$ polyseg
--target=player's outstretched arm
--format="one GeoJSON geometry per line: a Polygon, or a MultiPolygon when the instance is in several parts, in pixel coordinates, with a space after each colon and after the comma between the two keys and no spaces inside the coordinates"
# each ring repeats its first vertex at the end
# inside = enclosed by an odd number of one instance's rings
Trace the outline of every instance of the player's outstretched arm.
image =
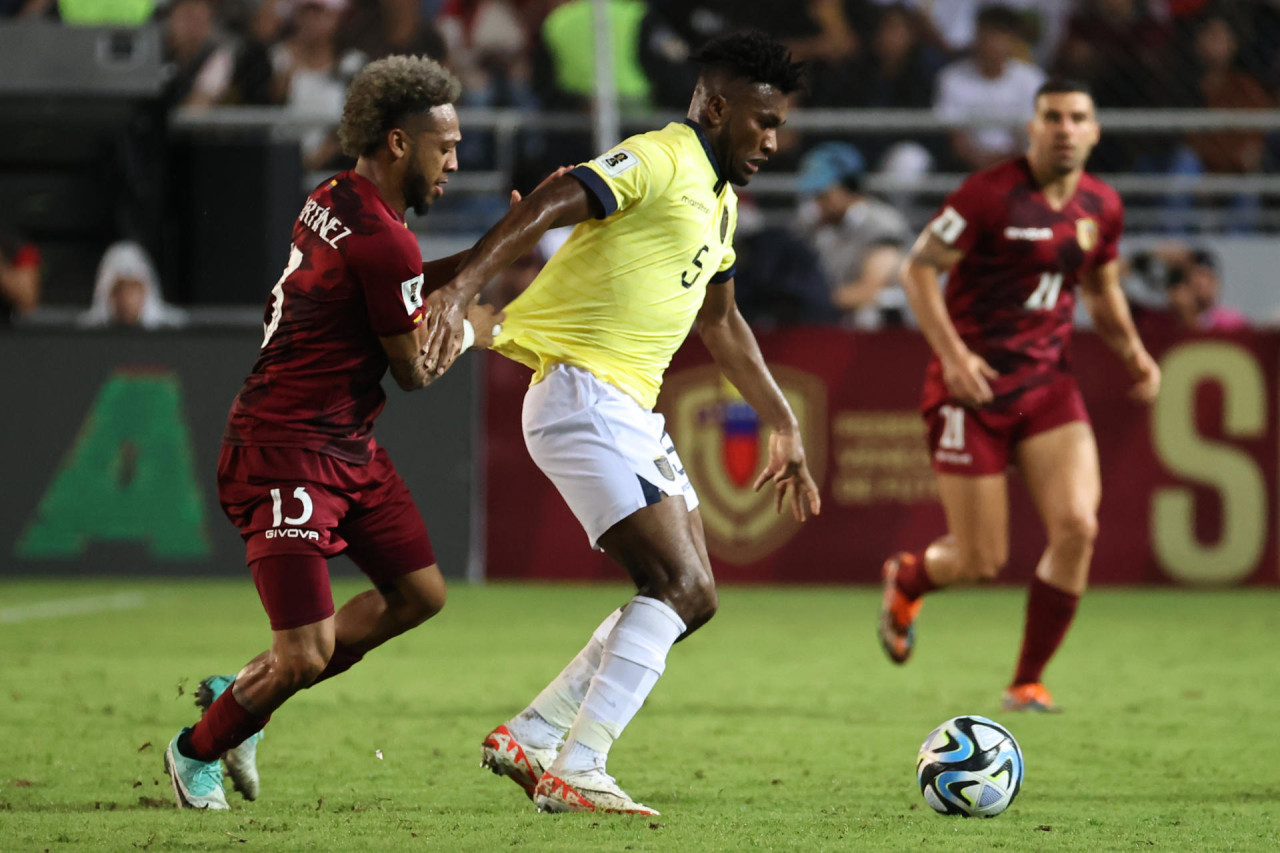
{"type": "Polygon", "coordinates": [[[562,175],[542,184],[527,198],[511,207],[507,214],[478,241],[449,283],[431,293],[425,301],[426,363],[429,369],[442,373],[460,351],[462,321],[466,307],[482,286],[532,248],[548,229],[583,222],[595,214],[594,201],[584,185],[574,177],[562,175]]]}
{"type": "Polygon", "coordinates": [[[757,491],[769,482],[774,483],[776,506],[779,513],[789,493],[794,517],[801,522],[820,512],[821,504],[818,489],[809,471],[797,420],[764,361],[753,333],[736,307],[733,280],[710,286],[695,323],[700,336],[723,373],[742,394],[745,400],[773,430],[769,443],[769,460],[753,485],[757,491]]]}
{"type": "Polygon", "coordinates": [[[964,405],[975,406],[985,404],[994,398],[988,381],[999,375],[983,358],[971,351],[959,336],[951,320],[943,298],[939,277],[957,264],[964,253],[944,243],[930,226],[923,231],[903,262],[900,272],[902,285],[922,331],[942,365],[944,380],[951,394],[964,405]]]}
{"type": "Polygon", "coordinates": [[[1098,333],[1112,350],[1120,356],[1135,383],[1131,393],[1132,397],[1143,402],[1152,402],[1158,393],[1161,379],[1159,366],[1146,350],[1136,330],[1120,280],[1120,262],[1118,259],[1091,270],[1081,278],[1081,295],[1098,333]]]}

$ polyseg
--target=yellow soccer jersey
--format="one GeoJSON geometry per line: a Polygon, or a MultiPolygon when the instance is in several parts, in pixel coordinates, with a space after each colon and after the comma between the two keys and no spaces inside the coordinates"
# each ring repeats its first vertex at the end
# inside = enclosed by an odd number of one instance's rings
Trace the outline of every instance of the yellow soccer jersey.
{"type": "Polygon", "coordinates": [[[607,153],[572,170],[602,205],[604,217],[580,223],[527,290],[507,306],[502,333],[493,348],[535,370],[534,384],[557,362],[575,365],[620,388],[647,408],[653,408],[670,358],[688,335],[709,285],[730,280],[734,273],[733,237],[737,219],[736,196],[726,180],[701,128],[690,120],[629,138],[607,153]]]}

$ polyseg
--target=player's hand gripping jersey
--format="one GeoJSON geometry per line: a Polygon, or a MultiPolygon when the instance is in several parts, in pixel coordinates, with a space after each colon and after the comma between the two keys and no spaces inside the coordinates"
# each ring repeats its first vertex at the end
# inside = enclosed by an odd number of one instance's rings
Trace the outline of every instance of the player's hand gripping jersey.
{"type": "Polygon", "coordinates": [[[418,242],[401,217],[384,202],[373,184],[349,170],[325,182],[310,195],[294,225],[289,260],[267,303],[261,352],[232,407],[224,439],[227,445],[297,447],[322,452],[351,463],[364,464],[370,459],[373,447],[372,426],[386,400],[380,384],[389,364],[378,338],[411,332],[423,320],[422,263],[418,242]]]}
{"type": "Polygon", "coordinates": [[[541,380],[552,365],[562,363],[578,366],[623,390],[647,409],[653,406],[672,355],[684,341],[703,302],[707,285],[733,278],[735,257],[733,238],[737,217],[735,194],[722,175],[701,129],[687,121],[629,138],[609,152],[573,170],[603,207],[604,218],[582,222],[523,294],[507,306],[503,332],[493,348],[535,370],[534,384],[541,380]]]}
{"type": "MultiPolygon", "coordinates": [[[[948,197],[941,211],[928,227],[940,240],[965,254],[948,277],[944,296],[950,317],[963,342],[1001,374],[991,384],[995,398],[985,409],[997,411],[1008,409],[1024,393],[1052,382],[1069,369],[1066,348],[1071,333],[1076,302],[1076,288],[1082,274],[1114,260],[1123,226],[1123,205],[1115,190],[1085,172],[1074,195],[1061,210],[1054,210],[1046,201],[1024,156],[975,173],[948,197]]],[[[936,355],[929,364],[921,407],[925,412],[950,398],[936,355]]]]}

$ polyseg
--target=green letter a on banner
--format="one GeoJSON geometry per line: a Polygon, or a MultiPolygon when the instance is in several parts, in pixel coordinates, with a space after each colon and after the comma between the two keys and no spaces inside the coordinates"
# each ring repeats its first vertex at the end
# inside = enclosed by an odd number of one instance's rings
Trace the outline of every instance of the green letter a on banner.
{"type": "Polygon", "coordinates": [[[53,559],[79,556],[90,541],[145,543],[153,557],[161,559],[191,559],[209,556],[211,550],[204,521],[202,494],[193,472],[191,442],[182,414],[179,381],[174,373],[118,370],[106,381],[75,441],[17,545],[16,556],[29,559],[53,559]]]}

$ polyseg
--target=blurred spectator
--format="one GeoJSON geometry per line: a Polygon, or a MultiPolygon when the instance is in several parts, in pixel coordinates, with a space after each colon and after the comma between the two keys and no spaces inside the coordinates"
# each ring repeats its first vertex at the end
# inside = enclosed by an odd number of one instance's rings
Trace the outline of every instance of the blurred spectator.
{"type": "Polygon", "coordinates": [[[1141,253],[1133,259],[1134,270],[1146,279],[1147,284],[1162,287],[1165,300],[1164,306],[1145,310],[1139,307],[1134,311],[1141,331],[1192,330],[1227,331],[1248,328],[1249,322],[1245,315],[1237,309],[1220,304],[1222,284],[1217,257],[1208,249],[1193,249],[1182,244],[1171,244],[1141,253]]]}
{"type": "Polygon", "coordinates": [[[1170,310],[1178,326],[1184,329],[1215,330],[1235,330],[1249,327],[1248,320],[1238,309],[1220,305],[1221,280],[1215,255],[1206,250],[1194,250],[1184,263],[1169,268],[1166,285],[1170,310]]]}
{"type": "MultiPolygon", "coordinates": [[[[1259,81],[1240,67],[1240,39],[1231,22],[1224,16],[1215,14],[1204,18],[1195,29],[1194,45],[1200,105],[1212,109],[1265,109],[1275,104],[1259,81]]],[[[1203,167],[1210,172],[1249,173],[1262,171],[1265,140],[1263,132],[1220,131],[1193,134],[1187,139],[1203,167]]]]}
{"type": "Polygon", "coordinates": [[[0,228],[0,328],[11,325],[15,317],[29,312],[39,304],[41,292],[41,256],[37,246],[13,233],[0,228]]]}
{"type": "Polygon", "coordinates": [[[900,325],[904,322],[905,300],[896,282],[897,269],[911,235],[905,219],[893,208],[863,192],[864,161],[857,149],[847,143],[827,142],[812,149],[802,159],[795,189],[805,200],[798,216],[802,231],[820,260],[832,307],[839,312],[842,325],[859,328],[877,328],[883,325],[900,325]]]}
{"type": "MultiPolygon", "coordinates": [[[[934,41],[950,54],[962,53],[972,47],[976,39],[976,22],[985,0],[906,0],[908,6],[919,10],[925,16],[924,23],[934,41]]],[[[1078,0],[1005,0],[1004,5],[1017,12],[1020,33],[1039,62],[1047,62],[1054,53],[1063,33],[1066,20],[1078,0]]],[[[901,0],[874,0],[881,5],[887,5],[901,0]]]]}
{"type": "Polygon", "coordinates": [[[77,325],[88,328],[115,327],[140,327],[148,330],[186,325],[187,313],[164,302],[155,270],[145,250],[134,241],[120,241],[109,246],[99,263],[91,307],[77,318],[77,325]]]}
{"type": "Polygon", "coordinates": [[[436,25],[426,13],[420,0],[355,0],[344,19],[340,37],[341,48],[357,50],[371,60],[398,53],[403,54],[425,55],[443,62],[448,52],[444,38],[436,25]]]}
{"type": "Polygon", "coordinates": [[[818,257],[802,236],[787,227],[769,226],[749,195],[739,199],[737,228],[734,241],[738,262],[735,289],[736,304],[743,317],[754,327],[765,328],[793,325],[827,325],[837,322],[838,314],[830,302],[829,289],[818,257]]]}
{"type": "MultiPolygon", "coordinates": [[[[535,90],[543,104],[553,109],[587,109],[595,89],[594,0],[568,0],[555,7],[542,23],[534,68],[535,90]]],[[[642,111],[650,106],[650,85],[639,62],[640,27],[647,10],[643,0],[606,0],[607,15],[610,25],[614,62],[613,75],[619,103],[623,111],[642,111]]]]}
{"type": "Polygon", "coordinates": [[[169,107],[189,106],[208,107],[222,100],[230,85],[234,63],[232,49],[219,43],[214,34],[214,13],[212,0],[174,0],[164,11],[164,51],[165,71],[168,76],[164,92],[164,100],[169,107]]]}
{"type": "Polygon", "coordinates": [[[1053,66],[1056,73],[1090,83],[1101,107],[1144,107],[1169,104],[1168,86],[1172,83],[1166,71],[1171,59],[1169,50],[1172,32],[1167,22],[1155,14],[1147,0],[1081,0],[1079,10],[1072,15],[1053,66]]]}
{"type": "MultiPolygon", "coordinates": [[[[364,55],[354,50],[339,52],[338,35],[348,0],[296,0],[291,7],[293,30],[284,40],[270,49],[273,80],[274,100],[300,113],[333,117],[335,123],[341,114],[346,88],[351,78],[368,61],[364,55]]],[[[318,128],[307,133],[302,140],[303,166],[309,170],[323,169],[340,158],[340,147],[332,128],[318,128]]]]}
{"type": "Polygon", "coordinates": [[[856,79],[858,83],[845,91],[845,98],[852,97],[856,106],[883,108],[906,108],[925,109],[930,108],[936,73],[942,59],[928,47],[923,37],[923,25],[919,15],[900,2],[882,7],[875,19],[869,42],[869,49],[859,64],[856,79]]]}
{"type": "Polygon", "coordinates": [[[272,47],[282,38],[288,19],[288,0],[261,0],[248,18],[247,31],[236,48],[231,82],[227,97],[229,103],[249,105],[266,105],[278,103],[273,86],[272,47]]]}
{"type": "MultiPolygon", "coordinates": [[[[1024,120],[1031,118],[1035,93],[1046,77],[1037,66],[1014,57],[1019,41],[1020,18],[1009,6],[984,6],[978,15],[976,40],[972,57],[950,64],[940,73],[934,107],[939,119],[953,122],[976,118],[1024,120]]],[[[954,154],[967,170],[980,169],[1019,152],[1026,143],[1021,132],[1007,126],[969,129],[957,128],[950,135],[954,154]]]]}
{"type": "Polygon", "coordinates": [[[11,18],[35,18],[47,15],[55,6],[55,0],[0,0],[0,19],[11,18]]]}

